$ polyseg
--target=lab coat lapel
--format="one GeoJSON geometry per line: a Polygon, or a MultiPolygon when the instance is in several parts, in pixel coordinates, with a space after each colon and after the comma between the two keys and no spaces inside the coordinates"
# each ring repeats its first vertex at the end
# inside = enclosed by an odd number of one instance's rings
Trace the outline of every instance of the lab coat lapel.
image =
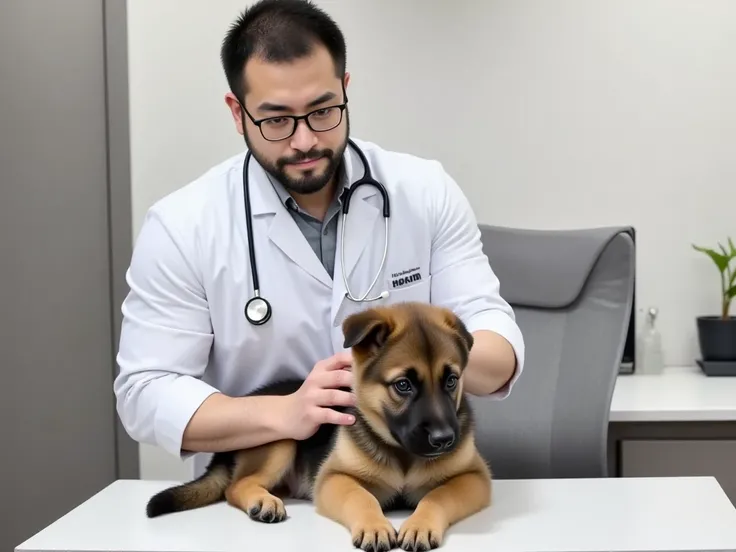
{"type": "MultiPolygon", "coordinates": [[[[334,286],[332,312],[333,324],[339,323],[338,315],[342,310],[341,306],[346,301],[351,301],[345,297],[346,290],[343,279],[343,271],[347,276],[348,283],[353,294],[358,297],[364,293],[374,276],[373,270],[378,270],[377,266],[365,267],[370,274],[354,276],[356,266],[368,245],[376,239],[383,240],[383,220],[380,195],[374,186],[362,185],[354,190],[350,203],[348,216],[340,216],[334,277],[334,286]],[[344,266],[341,254],[342,250],[343,224],[345,241],[344,248],[344,266]]],[[[347,181],[353,183],[361,178],[364,171],[358,156],[348,148],[350,154],[347,158],[347,181]]],[[[370,295],[377,293],[374,287],[370,295]]]]}
{"type": "Polygon", "coordinates": [[[323,265],[314,252],[289,212],[282,206],[276,213],[269,230],[269,239],[279,248],[295,263],[308,273],[326,286],[331,287],[330,277],[323,265]]]}
{"type": "Polygon", "coordinates": [[[382,212],[379,206],[374,205],[372,199],[375,195],[380,199],[375,188],[371,186],[365,185],[357,188],[353,194],[350,204],[348,215],[341,217],[341,226],[340,231],[342,236],[342,226],[344,225],[345,246],[344,267],[340,266],[350,278],[361,255],[369,243],[377,237],[377,223],[382,220],[382,212]]]}
{"type": "Polygon", "coordinates": [[[328,287],[332,287],[331,278],[322,264],[312,249],[296,223],[281,201],[262,168],[255,160],[251,158],[250,179],[250,191],[252,198],[252,213],[254,217],[273,215],[268,231],[268,236],[272,243],[282,251],[288,258],[321,283],[328,287]]]}

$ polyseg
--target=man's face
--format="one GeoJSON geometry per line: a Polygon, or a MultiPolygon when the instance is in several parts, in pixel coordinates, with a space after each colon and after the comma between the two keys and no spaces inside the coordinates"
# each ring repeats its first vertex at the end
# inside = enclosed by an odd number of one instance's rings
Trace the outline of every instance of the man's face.
{"type": "MultiPolygon", "coordinates": [[[[326,109],[344,103],[343,82],[336,76],[333,61],[327,49],[319,45],[309,56],[287,63],[270,63],[254,57],[246,64],[244,76],[248,89],[243,105],[255,121],[276,117],[261,126],[269,139],[278,134],[280,128],[288,128],[288,124],[281,117],[288,115],[303,115],[319,109],[312,120],[318,125],[326,109]]],[[[349,127],[347,109],[342,114],[342,119],[337,127],[323,132],[312,131],[305,120],[298,121],[294,133],[286,139],[269,142],[247,114],[243,114],[238,104],[232,97],[229,102],[238,127],[243,119],[245,127],[237,129],[244,134],[247,146],[261,166],[288,190],[298,194],[310,194],[323,189],[332,179],[339,167],[347,142],[349,127]]],[[[339,117],[339,109],[332,111],[339,117]]],[[[346,74],[345,89],[349,79],[346,74]]]]}

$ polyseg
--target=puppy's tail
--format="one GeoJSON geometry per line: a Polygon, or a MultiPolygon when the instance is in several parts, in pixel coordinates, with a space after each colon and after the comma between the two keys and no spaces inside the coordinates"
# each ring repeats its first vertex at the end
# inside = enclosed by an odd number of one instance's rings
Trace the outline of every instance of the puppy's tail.
{"type": "Polygon", "coordinates": [[[166,489],[154,495],[148,502],[146,512],[149,518],[157,517],[166,514],[190,510],[210,505],[224,500],[226,490],[230,482],[230,473],[226,466],[221,464],[212,466],[207,472],[200,477],[192,481],[166,489]]]}

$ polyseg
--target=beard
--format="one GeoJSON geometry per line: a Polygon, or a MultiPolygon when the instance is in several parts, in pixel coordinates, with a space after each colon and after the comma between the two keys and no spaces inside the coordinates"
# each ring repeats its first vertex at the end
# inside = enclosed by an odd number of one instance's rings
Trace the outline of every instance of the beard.
{"type": "Polygon", "coordinates": [[[273,161],[268,160],[254,147],[246,133],[245,138],[246,144],[253,156],[265,171],[272,177],[279,181],[286,190],[301,195],[306,195],[318,192],[328,185],[341,167],[343,155],[346,148],[349,134],[349,123],[345,120],[347,127],[346,137],[336,150],[330,148],[320,149],[314,149],[307,152],[300,151],[289,157],[281,157],[273,161]],[[289,164],[314,159],[327,159],[327,166],[323,169],[316,168],[305,169],[295,169],[301,174],[297,177],[291,176],[286,171],[289,164]]]}

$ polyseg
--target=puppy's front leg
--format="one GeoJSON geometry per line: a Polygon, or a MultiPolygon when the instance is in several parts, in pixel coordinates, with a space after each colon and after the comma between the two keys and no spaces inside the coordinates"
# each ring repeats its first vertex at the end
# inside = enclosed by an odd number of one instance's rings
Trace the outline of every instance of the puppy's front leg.
{"type": "Polygon", "coordinates": [[[226,499],[229,504],[242,510],[248,514],[252,520],[270,523],[280,522],[286,519],[286,511],[282,499],[272,494],[271,490],[279,484],[292,465],[296,452],[296,442],[289,440],[284,440],[241,451],[236,456],[232,485],[226,491],[226,499]]]}
{"type": "Polygon", "coordinates": [[[372,494],[356,479],[345,473],[326,473],[316,490],[314,500],[316,512],[341,524],[350,531],[354,546],[370,552],[386,552],[396,547],[396,530],[384,514],[377,498],[372,494]]]}
{"type": "Polygon", "coordinates": [[[398,545],[405,550],[425,551],[439,547],[443,543],[445,531],[453,524],[485,508],[490,504],[491,494],[491,482],[486,472],[480,470],[460,474],[451,478],[439,486],[431,490],[420,500],[411,516],[401,525],[398,536],[398,545]]]}

